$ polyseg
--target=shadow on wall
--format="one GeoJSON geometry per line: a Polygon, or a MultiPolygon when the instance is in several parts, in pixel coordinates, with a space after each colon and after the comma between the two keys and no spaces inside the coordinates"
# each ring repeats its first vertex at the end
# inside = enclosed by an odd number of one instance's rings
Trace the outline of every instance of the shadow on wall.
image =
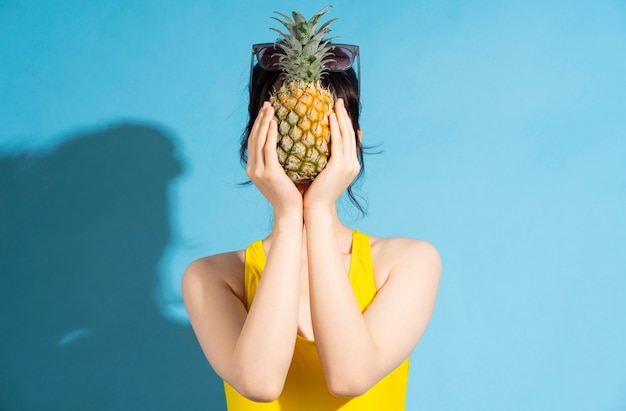
{"type": "Polygon", "coordinates": [[[170,239],[167,192],[170,181],[181,172],[171,139],[154,126],[122,124],[71,138],[50,153],[10,155],[0,153],[0,258],[1,264],[0,309],[0,410],[221,410],[225,409],[222,383],[207,363],[190,328],[171,323],[160,315],[153,298],[157,283],[157,264],[170,239]]]}

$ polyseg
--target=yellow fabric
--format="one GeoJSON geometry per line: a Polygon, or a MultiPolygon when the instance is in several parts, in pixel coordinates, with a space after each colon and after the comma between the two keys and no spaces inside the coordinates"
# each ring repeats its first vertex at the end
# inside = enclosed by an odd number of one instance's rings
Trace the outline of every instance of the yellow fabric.
{"type": "MultiPolygon", "coordinates": [[[[229,411],[328,411],[332,410],[351,411],[397,411],[404,410],[408,377],[409,360],[407,359],[399,366],[364,394],[354,398],[342,398],[333,396],[327,389],[323,372],[314,341],[297,336],[293,358],[282,394],[277,400],[267,403],[254,402],[247,399],[225,382],[226,403],[229,411]]],[[[354,293],[362,312],[364,312],[375,297],[376,291],[369,239],[367,235],[355,230],[352,239],[352,254],[349,272],[349,277],[354,293]]],[[[246,307],[250,307],[256,291],[266,260],[261,241],[257,241],[246,248],[245,277],[246,307]]]]}

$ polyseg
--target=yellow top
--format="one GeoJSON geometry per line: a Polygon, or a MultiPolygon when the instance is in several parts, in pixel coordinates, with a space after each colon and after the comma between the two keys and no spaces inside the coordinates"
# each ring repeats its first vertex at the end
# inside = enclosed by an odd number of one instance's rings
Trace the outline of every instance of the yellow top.
{"type": "MultiPolygon", "coordinates": [[[[363,395],[352,398],[334,397],[327,388],[323,371],[314,341],[306,339],[298,335],[296,341],[293,358],[282,393],[277,400],[267,403],[254,402],[247,399],[225,382],[226,403],[229,411],[328,411],[332,410],[351,411],[363,411],[374,410],[397,411],[404,410],[408,377],[409,359],[407,359],[363,395]]],[[[364,312],[373,300],[377,292],[375,284],[369,237],[361,232],[354,230],[352,240],[352,253],[349,271],[349,278],[361,311],[364,312]]],[[[248,310],[252,303],[266,260],[262,244],[260,240],[247,247],[245,257],[245,302],[248,310]]]]}

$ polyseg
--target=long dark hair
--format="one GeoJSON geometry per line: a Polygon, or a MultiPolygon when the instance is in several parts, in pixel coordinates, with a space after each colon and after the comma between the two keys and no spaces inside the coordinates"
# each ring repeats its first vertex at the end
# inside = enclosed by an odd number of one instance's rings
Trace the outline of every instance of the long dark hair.
{"type": "MultiPolygon", "coordinates": [[[[359,83],[355,71],[351,68],[345,71],[327,72],[322,78],[322,84],[329,88],[335,97],[343,99],[354,128],[358,159],[361,166],[359,174],[347,189],[348,197],[361,214],[365,215],[365,209],[355,194],[353,187],[360,178],[364,172],[363,149],[357,133],[360,129],[359,120],[360,112],[359,83]]],[[[280,84],[281,71],[268,71],[256,64],[253,69],[249,90],[248,123],[241,139],[240,150],[240,158],[243,165],[247,165],[247,150],[248,138],[250,134],[255,120],[264,102],[267,101],[276,84],[280,84]]]]}

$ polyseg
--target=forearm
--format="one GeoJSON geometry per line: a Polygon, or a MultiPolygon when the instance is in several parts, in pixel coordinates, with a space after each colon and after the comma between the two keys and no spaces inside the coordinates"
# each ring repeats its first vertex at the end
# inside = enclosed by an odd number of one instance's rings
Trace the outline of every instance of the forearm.
{"type": "Polygon", "coordinates": [[[332,214],[320,211],[306,213],[306,221],[311,221],[306,227],[309,268],[309,281],[311,301],[311,312],[316,343],[329,387],[340,394],[359,391],[371,381],[375,382],[376,365],[380,355],[355,298],[349,279],[347,269],[342,256],[332,222],[332,214]]]}
{"type": "Polygon", "coordinates": [[[292,216],[277,217],[273,229],[271,246],[267,255],[265,267],[253,301],[233,352],[233,371],[240,373],[233,378],[245,387],[257,388],[267,383],[269,391],[281,390],[288,371],[293,353],[297,331],[299,277],[302,234],[302,217],[295,212],[292,216]]]}

